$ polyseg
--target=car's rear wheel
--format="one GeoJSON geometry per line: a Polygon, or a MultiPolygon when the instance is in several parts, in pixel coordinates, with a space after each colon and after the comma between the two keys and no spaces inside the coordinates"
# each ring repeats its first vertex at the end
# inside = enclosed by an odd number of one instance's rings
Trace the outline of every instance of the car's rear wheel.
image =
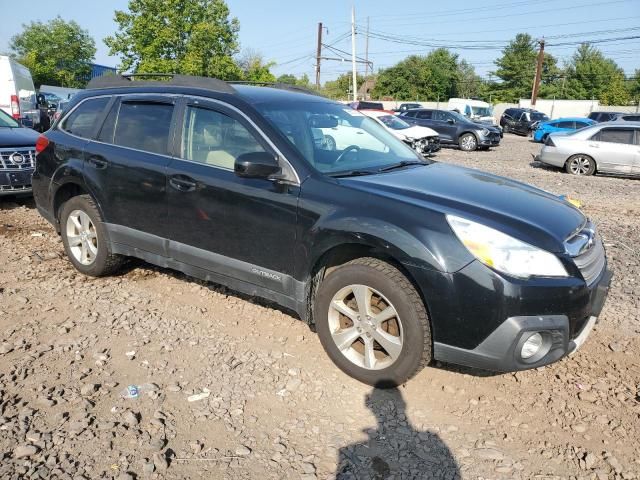
{"type": "Polygon", "coordinates": [[[113,254],[109,250],[106,231],[100,213],[90,195],[80,195],[71,198],[62,205],[59,216],[63,244],[68,257],[71,262],[77,270],[84,274],[92,276],[105,276],[118,270],[125,261],[125,257],[113,254]]]}
{"type": "Polygon", "coordinates": [[[336,149],[336,143],[334,138],[328,135],[327,134],[324,138],[325,148],[330,151],[335,151],[336,149]]]}
{"type": "Polygon", "coordinates": [[[336,365],[347,374],[362,382],[379,387],[391,387],[404,383],[430,362],[432,356],[430,327],[426,310],[421,298],[411,283],[398,269],[386,262],[373,258],[359,258],[334,269],[323,279],[316,296],[314,307],[314,317],[319,338],[326,352],[336,365]]]}
{"type": "Polygon", "coordinates": [[[590,156],[582,154],[578,154],[570,157],[567,161],[565,165],[565,170],[569,173],[575,175],[593,175],[596,170],[596,164],[594,160],[590,156]]]}
{"type": "Polygon", "coordinates": [[[476,136],[470,133],[466,133],[461,136],[459,140],[459,146],[461,150],[466,151],[473,151],[477,149],[477,141],[476,136]]]}

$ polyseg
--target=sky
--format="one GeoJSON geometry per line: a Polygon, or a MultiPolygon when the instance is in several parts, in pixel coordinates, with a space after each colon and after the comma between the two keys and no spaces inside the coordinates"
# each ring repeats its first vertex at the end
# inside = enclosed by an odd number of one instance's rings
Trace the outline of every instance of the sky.
{"type": "MultiPolygon", "coordinates": [[[[394,64],[411,54],[426,54],[436,45],[445,44],[473,65],[480,76],[487,78],[495,67],[493,62],[500,54],[500,49],[519,32],[528,32],[535,38],[546,37],[548,51],[562,62],[569,59],[575,48],[575,42],[608,39],[618,39],[596,45],[609,57],[615,60],[627,75],[632,75],[636,68],[640,68],[640,0],[458,0],[452,3],[430,0],[405,0],[398,2],[387,0],[322,1],[280,0],[273,2],[238,0],[227,0],[231,12],[240,22],[239,40],[243,50],[251,50],[278,64],[271,69],[275,74],[292,73],[299,76],[306,73],[313,82],[315,78],[315,56],[318,22],[324,22],[323,42],[347,53],[351,51],[350,25],[352,4],[355,8],[357,56],[365,57],[367,17],[369,21],[369,60],[373,62],[374,71],[394,64]],[[639,37],[634,39],[619,39],[629,36],[639,37]]],[[[46,21],[59,15],[66,20],[75,20],[92,35],[96,42],[96,63],[117,67],[118,57],[110,57],[102,39],[116,31],[113,14],[116,9],[126,9],[129,0],[94,1],[80,0],[30,0],[28,8],[16,8],[15,0],[0,0],[0,9],[3,19],[0,35],[0,52],[7,52],[11,37],[22,30],[22,25],[34,21],[46,21]]],[[[321,67],[321,82],[333,79],[351,68],[350,61],[323,61],[321,67]]],[[[329,57],[349,57],[337,51],[324,48],[323,55],[329,57]]],[[[359,72],[364,74],[364,65],[358,65],[359,72]]]]}

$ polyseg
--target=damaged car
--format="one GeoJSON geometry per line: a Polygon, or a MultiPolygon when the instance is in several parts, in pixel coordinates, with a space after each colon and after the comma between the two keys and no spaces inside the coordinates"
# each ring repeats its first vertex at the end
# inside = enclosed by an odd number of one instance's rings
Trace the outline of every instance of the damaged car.
{"type": "Polygon", "coordinates": [[[416,125],[412,125],[399,118],[384,111],[363,111],[361,113],[375,120],[388,130],[395,136],[404,142],[421,155],[430,155],[440,150],[440,142],[438,133],[434,130],[427,127],[416,125]]]}

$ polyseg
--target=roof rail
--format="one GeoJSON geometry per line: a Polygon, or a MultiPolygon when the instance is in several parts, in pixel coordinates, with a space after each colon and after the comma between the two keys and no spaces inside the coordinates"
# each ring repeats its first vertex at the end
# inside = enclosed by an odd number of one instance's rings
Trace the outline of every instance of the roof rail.
{"type": "Polygon", "coordinates": [[[324,96],[317,91],[308,88],[281,82],[271,82],[249,81],[229,81],[228,84],[235,85],[247,85],[264,86],[278,89],[287,90],[324,97],[324,96]]]}
{"type": "Polygon", "coordinates": [[[135,87],[158,86],[166,85],[199,88],[225,93],[235,94],[235,90],[229,83],[215,78],[168,73],[145,73],[141,74],[131,74],[105,75],[92,79],[87,85],[86,89],[95,89],[121,87],[135,87]],[[165,78],[169,77],[171,81],[165,82],[158,80],[145,81],[132,79],[137,77],[165,78]]]}

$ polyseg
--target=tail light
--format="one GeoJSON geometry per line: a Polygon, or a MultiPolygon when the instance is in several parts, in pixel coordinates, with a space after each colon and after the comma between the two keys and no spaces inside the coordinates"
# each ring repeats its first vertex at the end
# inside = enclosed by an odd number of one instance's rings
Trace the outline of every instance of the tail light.
{"type": "Polygon", "coordinates": [[[47,137],[43,135],[40,135],[36,142],[35,148],[36,152],[36,154],[41,153],[49,145],[49,141],[47,137]]]}
{"type": "Polygon", "coordinates": [[[11,109],[12,115],[14,119],[19,119],[20,117],[20,108],[19,99],[17,95],[11,95],[11,109]]]}

